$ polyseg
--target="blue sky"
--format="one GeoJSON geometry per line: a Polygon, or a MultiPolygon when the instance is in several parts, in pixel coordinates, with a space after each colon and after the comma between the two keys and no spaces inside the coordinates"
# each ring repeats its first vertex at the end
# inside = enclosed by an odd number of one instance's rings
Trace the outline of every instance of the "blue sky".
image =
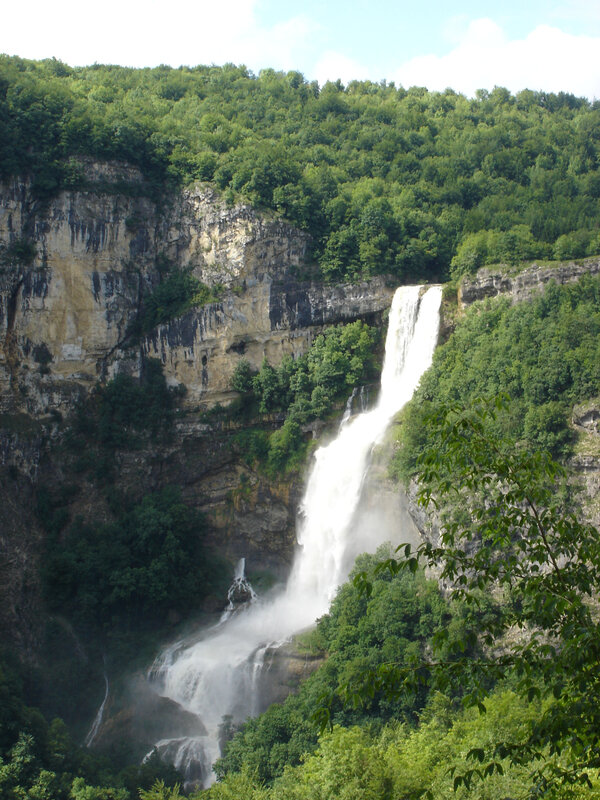
{"type": "Polygon", "coordinates": [[[307,78],[320,80],[385,79],[405,86],[424,85],[431,89],[451,88],[472,95],[476,89],[503,85],[515,92],[523,88],[568,92],[600,99],[600,0],[505,0],[501,3],[484,0],[424,1],[359,0],[349,3],[338,0],[307,0],[295,3],[279,0],[103,0],[102,4],[83,3],[79,0],[29,0],[4,7],[0,38],[0,52],[31,58],[56,57],[71,64],[116,63],[133,66],[153,66],[159,64],[243,63],[255,72],[267,67],[300,70],[307,78]]]}

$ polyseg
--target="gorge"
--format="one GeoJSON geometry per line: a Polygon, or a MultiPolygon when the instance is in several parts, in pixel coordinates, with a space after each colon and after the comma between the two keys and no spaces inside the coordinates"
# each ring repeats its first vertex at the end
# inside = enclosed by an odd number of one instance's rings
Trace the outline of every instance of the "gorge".
{"type": "Polygon", "coordinates": [[[1,56],[0,66],[0,795],[15,800],[176,800],[184,794],[209,800],[355,800],[430,795],[448,799],[480,779],[491,800],[554,793],[559,800],[598,794],[598,720],[597,526],[600,521],[600,146],[597,104],[567,95],[496,90],[473,97],[360,81],[319,86],[296,73],[250,72],[244,67],[79,68],[1,56]],[[388,541],[412,543],[402,562],[392,560],[388,541]]]}

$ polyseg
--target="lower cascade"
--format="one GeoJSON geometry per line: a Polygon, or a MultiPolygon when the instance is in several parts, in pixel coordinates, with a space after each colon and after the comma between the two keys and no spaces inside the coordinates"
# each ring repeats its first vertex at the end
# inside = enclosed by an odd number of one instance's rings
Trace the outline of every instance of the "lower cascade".
{"type": "Polygon", "coordinates": [[[188,782],[208,786],[215,780],[211,764],[220,756],[220,734],[224,716],[237,723],[261,712],[259,685],[267,653],[326,613],[338,586],[345,580],[358,553],[374,549],[383,540],[376,530],[369,533],[369,541],[356,534],[353,525],[371,452],[381,440],[394,415],[410,400],[424,371],[430,366],[438,336],[441,287],[409,286],[396,290],[390,312],[379,401],[373,409],[353,416],[346,412],[335,440],[317,450],[299,513],[298,552],[285,589],[264,599],[257,597],[244,575],[244,562],[240,560],[229,596],[229,605],[217,625],[200,633],[193,641],[180,641],[166,648],[152,666],[148,676],[158,691],[201,719],[203,734],[193,738],[160,740],[155,746],[161,756],[182,770],[188,782]]]}

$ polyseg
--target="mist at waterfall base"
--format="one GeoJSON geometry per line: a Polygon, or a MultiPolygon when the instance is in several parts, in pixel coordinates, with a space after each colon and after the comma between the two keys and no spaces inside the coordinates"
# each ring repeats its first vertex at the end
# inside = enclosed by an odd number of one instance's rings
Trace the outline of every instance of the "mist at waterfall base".
{"type": "Polygon", "coordinates": [[[241,559],[233,585],[244,602],[236,606],[232,601],[217,624],[189,639],[176,642],[162,652],[149,670],[149,679],[156,691],[197,716],[203,735],[160,740],[154,745],[160,756],[182,770],[187,782],[208,786],[214,779],[212,765],[220,754],[219,737],[224,716],[237,723],[266,709],[260,688],[268,677],[269,659],[275,648],[325,614],[339,585],[346,579],[358,553],[374,550],[385,540],[406,541],[406,531],[399,530],[398,519],[385,521],[381,506],[369,509],[364,500],[364,483],[373,447],[380,442],[393,417],[412,396],[424,371],[429,367],[438,336],[441,287],[424,288],[416,286],[397,289],[390,312],[379,401],[372,410],[353,416],[345,414],[336,439],[316,451],[299,514],[297,555],[285,588],[259,599],[245,581],[241,559]]]}

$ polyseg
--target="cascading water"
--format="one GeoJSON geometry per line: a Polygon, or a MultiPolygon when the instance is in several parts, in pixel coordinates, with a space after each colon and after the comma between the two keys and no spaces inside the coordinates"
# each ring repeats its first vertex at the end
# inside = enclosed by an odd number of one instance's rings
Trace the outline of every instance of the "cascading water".
{"type": "Polygon", "coordinates": [[[84,742],[85,746],[89,748],[93,743],[103,720],[104,712],[109,693],[109,683],[106,671],[106,661],[104,658],[104,671],[105,693],[101,704],[94,720],[84,742]]]}
{"type": "MultiPolygon", "coordinates": [[[[436,286],[424,292],[419,286],[397,289],[390,313],[379,402],[372,410],[352,417],[345,413],[337,438],[317,451],[301,508],[298,538],[300,548],[284,592],[265,600],[253,597],[239,609],[226,612],[217,626],[205,632],[204,638],[191,644],[179,642],[164,650],[149,674],[158,682],[160,693],[176,701],[187,710],[199,716],[206,731],[206,736],[157,742],[159,753],[185,769],[188,780],[200,780],[207,786],[213,779],[208,767],[219,755],[219,731],[224,715],[238,722],[260,711],[257,688],[266,651],[308,626],[325,613],[338,586],[347,576],[356,555],[365,549],[365,543],[353,538],[352,521],[358,506],[371,451],[381,439],[392,418],[412,396],[422,374],[430,364],[437,339],[441,288],[436,286]]],[[[369,544],[372,550],[382,541],[375,536],[369,544]]],[[[238,579],[243,579],[243,567],[238,579]]]]}

